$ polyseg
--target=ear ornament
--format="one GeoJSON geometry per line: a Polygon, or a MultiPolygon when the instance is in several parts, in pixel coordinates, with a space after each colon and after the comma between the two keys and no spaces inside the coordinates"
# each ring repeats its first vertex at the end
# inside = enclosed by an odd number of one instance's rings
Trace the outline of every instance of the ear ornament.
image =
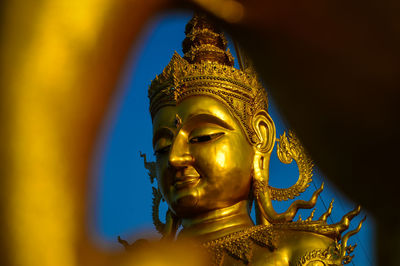
{"type": "MultiPolygon", "coordinates": [[[[157,231],[162,235],[162,239],[173,239],[180,224],[179,220],[169,209],[166,213],[166,223],[161,222],[159,215],[159,206],[161,201],[164,201],[162,194],[159,188],[152,187],[152,196],[153,194],[152,203],[152,215],[153,223],[157,231]]],[[[149,176],[150,178],[150,182],[153,184],[156,177],[156,167],[155,162],[147,162],[146,158],[146,154],[142,154],[140,151],[140,156],[144,159],[144,163],[145,167],[148,171],[149,176]]]]}
{"type": "Polygon", "coordinates": [[[289,131],[289,141],[284,133],[278,140],[279,143],[277,147],[278,158],[284,163],[290,163],[294,159],[298,164],[300,174],[296,184],[286,189],[280,189],[272,187],[268,185],[269,180],[268,163],[264,154],[256,149],[253,165],[254,176],[253,179],[253,189],[257,204],[256,205],[258,213],[258,223],[265,224],[289,222],[293,220],[299,209],[310,209],[315,206],[317,199],[323,188],[323,184],[314,193],[309,201],[297,200],[284,212],[279,214],[273,209],[272,200],[285,200],[295,198],[307,188],[312,180],[312,170],[313,164],[311,160],[307,155],[299,140],[295,136],[293,132],[289,131]]]}

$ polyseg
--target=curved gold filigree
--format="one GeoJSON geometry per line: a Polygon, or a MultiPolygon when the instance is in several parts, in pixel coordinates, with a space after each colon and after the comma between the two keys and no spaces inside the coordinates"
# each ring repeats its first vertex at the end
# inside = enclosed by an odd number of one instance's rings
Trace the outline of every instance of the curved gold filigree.
{"type": "Polygon", "coordinates": [[[360,222],[356,229],[350,231],[344,235],[341,241],[340,248],[340,253],[342,258],[342,262],[345,264],[346,264],[350,263],[354,256],[354,254],[352,255],[350,255],[354,250],[357,245],[356,243],[353,247],[352,245],[347,246],[347,242],[349,238],[359,232],[361,228],[363,223],[366,219],[365,215],[364,217],[360,222]]]}
{"type": "Polygon", "coordinates": [[[334,253],[335,248],[334,246],[326,249],[317,249],[310,251],[305,254],[297,261],[296,266],[304,266],[308,265],[323,266],[332,265],[336,265],[338,264],[332,264],[333,261],[333,263],[337,260],[336,259],[332,259],[337,252],[334,253]]]}
{"type": "Polygon", "coordinates": [[[161,222],[159,218],[159,207],[160,203],[163,198],[161,193],[159,189],[152,187],[153,192],[152,209],[152,215],[153,223],[157,231],[161,234],[163,239],[170,239],[174,238],[175,235],[177,230],[180,225],[180,220],[169,210],[167,211],[165,221],[166,219],[166,223],[161,222]]]}
{"type": "MultiPolygon", "coordinates": [[[[153,194],[152,202],[152,215],[153,223],[157,231],[162,234],[163,238],[170,238],[174,237],[177,230],[179,226],[179,219],[176,217],[168,210],[166,214],[166,223],[164,224],[159,218],[159,207],[161,200],[163,200],[162,194],[158,188],[152,187],[152,196],[153,194]]],[[[156,178],[156,166],[155,162],[148,162],[145,154],[140,152],[140,156],[143,158],[145,167],[148,171],[149,178],[152,184],[156,178]]]]}
{"type": "Polygon", "coordinates": [[[361,220],[356,229],[349,231],[342,238],[342,233],[349,228],[350,221],[357,215],[360,213],[361,208],[358,206],[352,211],[351,211],[344,216],[341,221],[335,224],[326,224],[326,218],[330,215],[332,208],[332,202],[327,212],[322,215],[320,219],[316,221],[312,221],[312,219],[308,219],[304,221],[300,220],[292,223],[278,224],[274,225],[275,228],[299,231],[306,231],[327,236],[336,240],[327,249],[316,249],[308,252],[297,261],[296,265],[300,266],[303,265],[341,265],[350,263],[354,256],[355,255],[351,255],[357,245],[352,246],[347,244],[348,239],[360,231],[362,225],[366,218],[365,217],[361,220]]]}
{"type": "Polygon", "coordinates": [[[254,244],[263,247],[267,248],[272,251],[276,249],[276,241],[277,235],[272,229],[272,227],[267,225],[257,225],[244,230],[239,231],[217,239],[203,243],[202,245],[211,256],[212,265],[221,265],[223,258],[225,254],[241,261],[246,265],[248,265],[253,255],[254,244]]]}
{"type": "MultiPolygon", "coordinates": [[[[152,203],[152,215],[153,223],[156,229],[160,234],[164,235],[166,225],[159,220],[159,206],[162,199],[162,195],[159,189],[154,187],[152,187],[152,196],[153,194],[152,203]]],[[[153,183],[156,178],[156,166],[155,162],[148,162],[147,159],[146,154],[140,152],[140,156],[143,158],[145,167],[148,171],[148,174],[150,178],[150,182],[153,183]]]]}
{"type": "MultiPolygon", "coordinates": [[[[341,239],[344,244],[350,236],[354,235],[356,232],[351,234],[346,237],[346,234],[343,238],[341,237],[342,233],[348,229],[350,224],[351,220],[360,213],[362,207],[358,206],[355,209],[349,212],[338,222],[334,224],[328,224],[325,219],[330,215],[330,211],[328,209],[327,213],[323,214],[324,219],[313,220],[311,219],[302,220],[299,216],[299,220],[288,223],[287,222],[275,223],[274,226],[276,228],[288,230],[303,231],[315,233],[329,237],[333,239],[341,239]]],[[[362,220],[360,224],[362,224],[362,220]]]]}
{"type": "Polygon", "coordinates": [[[152,203],[152,215],[153,223],[156,229],[159,233],[163,235],[165,230],[165,224],[161,222],[161,221],[159,218],[159,206],[162,199],[162,195],[159,189],[152,187],[152,192],[153,196],[152,203]]]}
{"type": "Polygon", "coordinates": [[[313,163],[311,159],[307,154],[304,149],[299,140],[296,136],[293,131],[289,131],[288,138],[285,131],[277,141],[277,153],[278,157],[282,163],[289,164],[294,160],[295,160],[298,166],[299,172],[299,176],[297,182],[293,185],[291,187],[282,189],[269,186],[268,187],[272,200],[283,201],[290,199],[293,199],[299,195],[306,190],[312,180],[313,170],[313,163]]]}
{"type": "Polygon", "coordinates": [[[317,201],[319,195],[322,191],[324,186],[323,182],[319,189],[315,191],[309,201],[299,200],[294,201],[286,211],[278,214],[274,209],[272,205],[272,198],[267,186],[268,180],[268,161],[267,163],[264,156],[260,151],[256,151],[254,156],[253,167],[254,178],[253,183],[253,188],[256,199],[258,209],[261,213],[261,220],[262,224],[291,222],[296,215],[299,209],[310,209],[314,207],[317,201]]]}
{"type": "Polygon", "coordinates": [[[145,154],[141,152],[140,151],[140,156],[142,157],[144,161],[144,165],[147,170],[148,170],[148,174],[150,178],[150,182],[153,183],[156,178],[156,166],[155,162],[148,162],[145,154]]]}
{"type": "Polygon", "coordinates": [[[357,245],[351,246],[352,245],[347,246],[347,241],[349,237],[359,232],[361,228],[362,224],[365,220],[365,216],[360,222],[357,228],[349,232],[345,235],[340,243],[337,241],[333,242],[330,246],[325,249],[315,249],[311,251],[307,252],[296,262],[296,266],[315,265],[327,266],[332,265],[340,265],[349,264],[352,260],[355,254],[351,255],[357,245]]]}

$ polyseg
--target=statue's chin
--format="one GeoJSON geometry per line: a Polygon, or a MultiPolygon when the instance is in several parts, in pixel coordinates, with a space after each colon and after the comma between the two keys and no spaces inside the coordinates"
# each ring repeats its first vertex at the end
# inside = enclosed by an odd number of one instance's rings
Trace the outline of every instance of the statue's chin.
{"type": "Polygon", "coordinates": [[[198,212],[197,207],[199,197],[197,189],[192,189],[190,190],[185,190],[179,191],[175,194],[172,203],[171,201],[171,206],[175,214],[179,217],[184,218],[192,215],[198,212]]]}

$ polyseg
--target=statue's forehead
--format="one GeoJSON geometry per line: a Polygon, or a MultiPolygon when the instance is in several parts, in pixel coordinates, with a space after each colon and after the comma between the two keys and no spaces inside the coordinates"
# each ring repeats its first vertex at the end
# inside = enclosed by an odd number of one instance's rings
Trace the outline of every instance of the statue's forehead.
{"type": "Polygon", "coordinates": [[[182,123],[184,123],[194,116],[201,114],[206,114],[218,117],[218,118],[227,122],[235,123],[233,117],[230,112],[225,105],[217,100],[207,96],[196,96],[192,97],[189,97],[181,102],[174,106],[166,106],[160,109],[156,114],[153,120],[153,129],[155,130],[160,127],[164,126],[169,127],[175,127],[177,118],[181,119],[182,123]]]}

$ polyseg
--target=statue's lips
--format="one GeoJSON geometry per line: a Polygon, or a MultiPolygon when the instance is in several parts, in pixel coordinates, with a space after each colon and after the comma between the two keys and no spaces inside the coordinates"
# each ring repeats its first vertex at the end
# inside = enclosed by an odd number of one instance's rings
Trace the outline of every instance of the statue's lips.
{"type": "Polygon", "coordinates": [[[200,180],[200,176],[196,175],[197,176],[186,176],[178,178],[175,180],[174,185],[175,189],[179,189],[191,186],[195,186],[200,180]]]}

